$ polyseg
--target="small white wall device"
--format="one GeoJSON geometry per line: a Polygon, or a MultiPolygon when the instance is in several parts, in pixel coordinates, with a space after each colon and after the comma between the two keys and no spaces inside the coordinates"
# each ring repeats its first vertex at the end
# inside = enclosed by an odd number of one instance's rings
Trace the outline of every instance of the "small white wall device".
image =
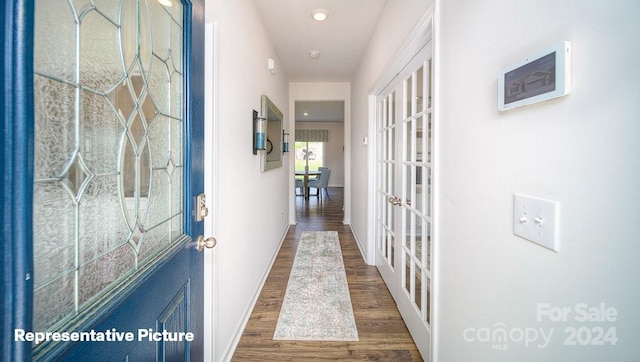
{"type": "Polygon", "coordinates": [[[567,95],[571,90],[571,45],[569,41],[562,41],[547,49],[529,57],[503,70],[500,74],[498,80],[498,110],[503,111],[567,95]]]}

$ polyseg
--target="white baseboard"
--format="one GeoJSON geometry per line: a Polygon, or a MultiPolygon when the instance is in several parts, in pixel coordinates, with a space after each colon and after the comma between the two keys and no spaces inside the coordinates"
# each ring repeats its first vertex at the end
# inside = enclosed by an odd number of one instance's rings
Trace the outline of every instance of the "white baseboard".
{"type": "Polygon", "coordinates": [[[360,252],[361,256],[362,257],[364,262],[368,264],[367,261],[367,257],[366,253],[363,252],[363,250],[362,246],[360,242],[357,234],[353,228],[352,225],[349,224],[352,234],[353,234],[360,252]]]}

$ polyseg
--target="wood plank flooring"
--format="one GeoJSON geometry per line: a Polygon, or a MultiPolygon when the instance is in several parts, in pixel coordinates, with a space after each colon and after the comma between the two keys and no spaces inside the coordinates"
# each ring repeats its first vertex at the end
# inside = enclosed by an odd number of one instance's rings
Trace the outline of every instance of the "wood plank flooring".
{"type": "Polygon", "coordinates": [[[342,224],[343,216],[343,188],[329,188],[329,199],[325,198],[321,204],[313,195],[308,201],[297,196],[297,225],[290,228],[272,268],[231,361],[301,361],[314,360],[423,361],[398,311],[394,301],[375,266],[366,265],[361,255],[349,226],[342,224]],[[301,233],[305,231],[320,231],[322,230],[334,230],[338,232],[360,341],[348,342],[276,341],[272,340],[301,233]]]}

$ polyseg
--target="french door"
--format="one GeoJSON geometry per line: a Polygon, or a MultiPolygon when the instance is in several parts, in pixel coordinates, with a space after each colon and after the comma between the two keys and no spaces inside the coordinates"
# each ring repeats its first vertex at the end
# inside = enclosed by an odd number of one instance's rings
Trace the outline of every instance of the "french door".
{"type": "Polygon", "coordinates": [[[66,0],[7,1],[3,10],[5,37],[14,48],[4,53],[3,85],[9,110],[2,115],[5,129],[3,155],[10,173],[3,189],[3,213],[18,208],[17,217],[5,217],[2,231],[6,242],[4,271],[10,278],[3,278],[4,308],[2,355],[5,360],[201,360],[203,347],[203,256],[195,242],[203,232],[201,195],[204,188],[204,1],[110,0],[75,1],[66,0]],[[46,336],[36,341],[28,337],[30,332],[46,336]]]}
{"type": "Polygon", "coordinates": [[[384,92],[377,98],[377,138],[376,245],[376,264],[395,300],[406,324],[425,360],[429,359],[431,347],[432,286],[432,237],[433,232],[432,197],[433,177],[432,106],[432,72],[431,43],[429,43],[384,92]]]}

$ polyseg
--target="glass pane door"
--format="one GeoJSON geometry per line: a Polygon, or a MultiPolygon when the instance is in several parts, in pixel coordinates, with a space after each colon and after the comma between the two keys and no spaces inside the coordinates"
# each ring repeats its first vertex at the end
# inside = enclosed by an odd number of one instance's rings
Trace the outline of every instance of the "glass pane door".
{"type": "Polygon", "coordinates": [[[396,122],[396,92],[392,92],[386,96],[379,99],[378,104],[378,118],[377,135],[378,139],[377,156],[377,187],[376,208],[377,212],[376,233],[377,264],[384,278],[389,279],[388,284],[392,282],[395,267],[396,239],[397,235],[396,220],[399,215],[396,206],[397,185],[396,178],[397,167],[396,162],[396,139],[398,126],[396,122]]]}
{"type": "Polygon", "coordinates": [[[431,339],[432,280],[433,190],[433,159],[431,90],[432,86],[432,65],[430,47],[426,47],[406,66],[407,71],[390,84],[388,93],[378,97],[377,112],[377,125],[376,234],[376,264],[397,304],[400,311],[418,347],[424,355],[429,355],[431,339]]]}
{"type": "Polygon", "coordinates": [[[180,1],[173,1],[172,6],[163,6],[157,1],[91,1],[37,0],[36,7],[34,59],[35,117],[34,226],[34,331],[57,330],[105,296],[106,292],[147,267],[161,254],[183,239],[184,129],[183,9],[180,1]]]}
{"type": "Polygon", "coordinates": [[[403,108],[402,115],[403,133],[402,178],[403,240],[400,260],[401,266],[401,283],[403,294],[410,308],[427,327],[430,323],[431,251],[431,232],[432,226],[431,209],[431,186],[432,165],[430,157],[432,147],[431,137],[431,109],[429,105],[431,77],[431,61],[427,60],[403,82],[403,108]]]}

